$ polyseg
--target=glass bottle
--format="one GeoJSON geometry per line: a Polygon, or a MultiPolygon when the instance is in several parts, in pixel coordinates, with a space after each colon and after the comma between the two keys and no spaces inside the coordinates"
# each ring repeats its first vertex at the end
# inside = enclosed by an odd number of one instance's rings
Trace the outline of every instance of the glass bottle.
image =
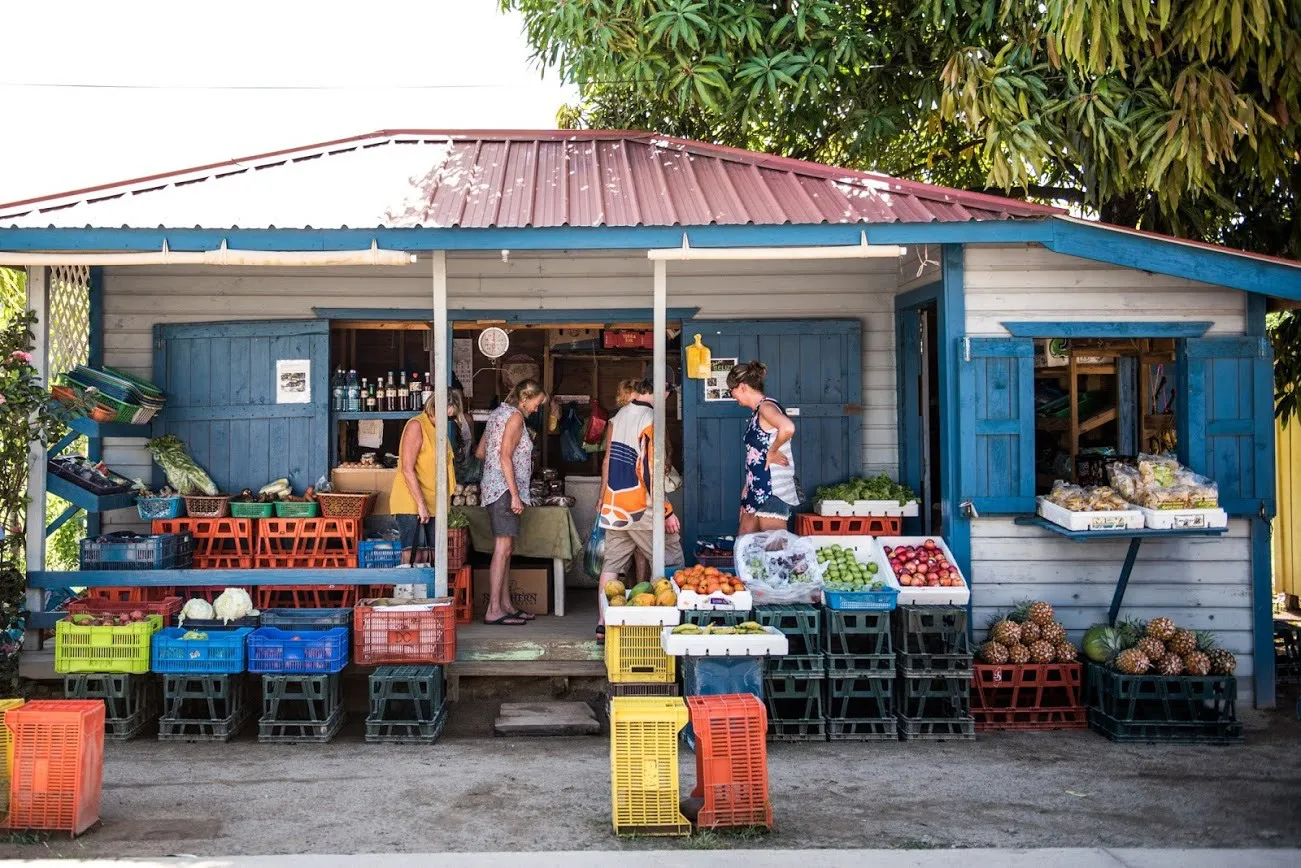
{"type": "Polygon", "coordinates": [[[348,372],[346,384],[346,405],[344,409],[349,412],[360,412],[361,408],[361,396],[359,382],[356,369],[353,369],[348,372]]]}

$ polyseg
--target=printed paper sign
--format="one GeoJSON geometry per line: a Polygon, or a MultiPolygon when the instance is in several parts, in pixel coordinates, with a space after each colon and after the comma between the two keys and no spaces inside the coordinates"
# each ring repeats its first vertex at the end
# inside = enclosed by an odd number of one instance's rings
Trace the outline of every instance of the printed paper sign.
{"type": "Polygon", "coordinates": [[[311,360],[277,360],[276,365],[276,404],[308,404],[312,403],[310,378],[311,368],[311,360]]]}

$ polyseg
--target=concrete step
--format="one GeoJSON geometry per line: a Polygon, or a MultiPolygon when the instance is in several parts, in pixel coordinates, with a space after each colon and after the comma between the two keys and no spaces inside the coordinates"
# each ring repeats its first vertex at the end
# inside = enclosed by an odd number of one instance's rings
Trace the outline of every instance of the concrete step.
{"type": "Polygon", "coordinates": [[[493,729],[498,736],[559,736],[590,735],[600,733],[600,724],[593,710],[588,704],[580,702],[524,702],[524,703],[503,703],[493,729]]]}

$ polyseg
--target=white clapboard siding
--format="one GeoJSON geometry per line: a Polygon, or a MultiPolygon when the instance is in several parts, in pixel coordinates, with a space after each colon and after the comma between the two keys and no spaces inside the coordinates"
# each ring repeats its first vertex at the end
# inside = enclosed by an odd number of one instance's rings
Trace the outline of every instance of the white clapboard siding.
{"type": "Polygon", "coordinates": [[[1165,276],[1055,253],[1037,245],[966,246],[964,260],[967,335],[974,336],[1007,336],[1003,321],[1211,321],[1210,334],[1243,334],[1245,321],[1245,293],[1181,278],[1165,276]]]}
{"type": "MultiPolygon", "coordinates": [[[[983,640],[988,620],[1022,600],[1047,600],[1077,644],[1086,628],[1105,620],[1129,543],[1122,541],[1075,542],[1038,528],[1015,525],[1011,518],[982,518],[972,522],[972,574],[973,608],[977,637],[983,640]]],[[[1119,617],[1149,619],[1164,614],[1184,628],[1214,631],[1222,645],[1238,656],[1239,688],[1245,702],[1250,702],[1252,685],[1247,677],[1253,673],[1252,598],[1249,522],[1234,519],[1226,535],[1216,538],[1187,537],[1162,541],[1144,540],[1124,598],[1119,617]]]]}
{"type": "MultiPolygon", "coordinates": [[[[314,307],[385,309],[430,309],[432,289],[431,264],[426,260],[406,267],[314,269],[298,268],[230,269],[211,267],[106,268],[104,283],[105,362],[148,378],[153,374],[152,329],[157,324],[311,317],[314,307]]],[[[903,266],[898,260],[861,260],[668,263],[669,306],[700,308],[700,318],[859,318],[863,321],[862,348],[863,459],[866,472],[898,472],[893,300],[903,266]]],[[[448,255],[450,309],[515,310],[649,308],[652,303],[652,265],[644,256],[619,252],[542,255],[511,254],[504,263],[499,254],[448,255]]],[[[150,477],[149,458],[137,442],[108,440],[104,451],[108,462],[128,476],[150,477]]],[[[111,517],[121,523],[131,514],[124,512],[111,517]]]]}

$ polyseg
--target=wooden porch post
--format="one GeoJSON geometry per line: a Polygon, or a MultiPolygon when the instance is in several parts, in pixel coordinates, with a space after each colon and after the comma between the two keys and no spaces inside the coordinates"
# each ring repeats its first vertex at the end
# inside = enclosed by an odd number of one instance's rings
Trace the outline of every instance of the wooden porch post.
{"type": "Polygon", "coordinates": [[[433,292],[435,360],[434,369],[434,396],[436,412],[435,424],[437,441],[436,455],[436,489],[437,501],[432,510],[435,517],[436,548],[434,594],[437,598],[448,594],[448,511],[450,500],[448,488],[447,444],[449,367],[447,281],[446,251],[438,250],[433,252],[433,292]]]}
{"type": "Polygon", "coordinates": [[[664,575],[665,565],[665,502],[666,408],[665,404],[666,372],[667,288],[666,264],[665,260],[654,260],[653,342],[654,430],[652,473],[653,537],[652,581],[664,575]]]}
{"type": "MultiPolygon", "coordinates": [[[[26,531],[25,546],[26,567],[27,573],[44,571],[46,567],[46,507],[47,503],[46,474],[47,452],[43,445],[32,444],[29,451],[27,493],[30,501],[26,511],[24,522],[26,531]]],[[[33,362],[40,381],[48,387],[50,366],[49,359],[49,309],[48,268],[44,266],[28,266],[27,271],[27,308],[37,315],[32,352],[33,362]]],[[[43,612],[44,591],[29,586],[25,593],[28,613],[43,612]]],[[[38,650],[40,643],[40,630],[30,629],[25,631],[24,648],[30,651],[38,650]]]]}

